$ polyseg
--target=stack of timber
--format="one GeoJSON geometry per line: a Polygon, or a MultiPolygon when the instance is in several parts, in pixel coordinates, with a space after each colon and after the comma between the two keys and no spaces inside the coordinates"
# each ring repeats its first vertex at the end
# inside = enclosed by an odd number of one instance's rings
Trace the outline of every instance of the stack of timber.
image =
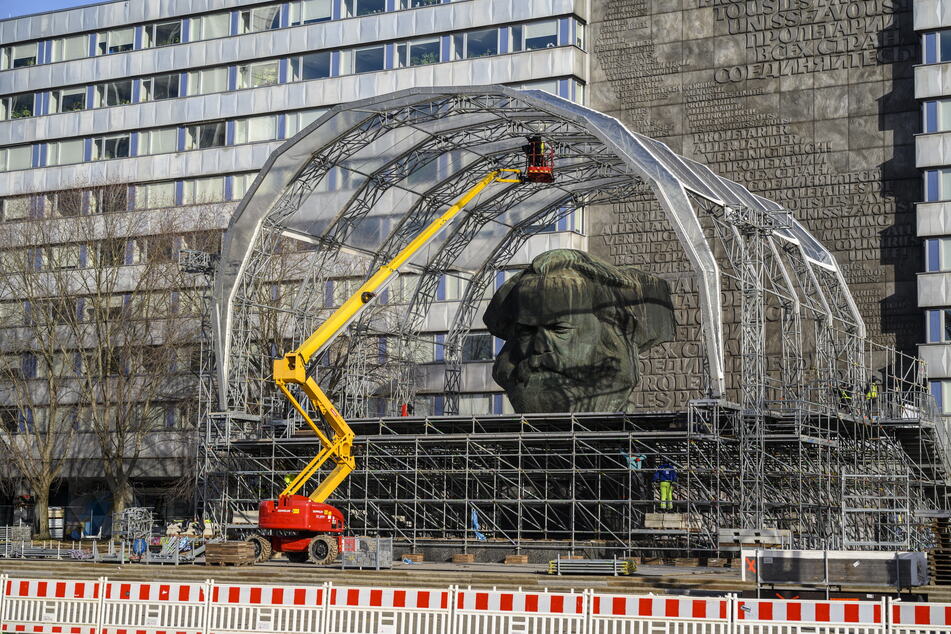
{"type": "Polygon", "coordinates": [[[548,575],[582,575],[586,574],[620,576],[633,575],[637,567],[633,561],[626,559],[563,559],[559,558],[549,562],[548,575]]]}
{"type": "Polygon", "coordinates": [[[249,542],[241,541],[226,541],[228,542],[207,543],[205,550],[205,560],[207,564],[214,565],[250,565],[254,563],[256,557],[253,544],[249,542]]]}
{"type": "Polygon", "coordinates": [[[934,527],[936,546],[931,552],[930,562],[931,566],[930,572],[932,580],[935,585],[951,585],[951,520],[947,518],[936,518],[934,527]]]}

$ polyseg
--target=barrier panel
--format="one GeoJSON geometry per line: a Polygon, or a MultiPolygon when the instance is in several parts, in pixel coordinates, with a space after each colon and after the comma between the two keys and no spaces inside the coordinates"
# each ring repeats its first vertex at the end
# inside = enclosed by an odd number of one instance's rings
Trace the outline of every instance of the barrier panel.
{"type": "Polygon", "coordinates": [[[454,632],[458,634],[468,633],[503,634],[529,631],[533,634],[584,634],[589,594],[509,591],[487,591],[467,589],[457,590],[455,607],[454,632]]]}
{"type": "Polygon", "coordinates": [[[210,616],[208,626],[208,634],[240,634],[265,632],[300,633],[312,634],[324,632],[326,586],[269,586],[234,584],[211,584],[210,616]]]}
{"type": "Polygon", "coordinates": [[[0,632],[40,634],[740,634],[951,634],[951,604],[857,601],[815,601],[791,600],[615,595],[588,590],[582,593],[565,593],[463,589],[415,589],[321,586],[283,586],[244,584],[137,582],[22,579],[0,575],[0,632]]]}
{"type": "Polygon", "coordinates": [[[208,583],[119,582],[113,581],[106,584],[100,631],[101,634],[205,634],[208,596],[208,583]]]}
{"type": "Polygon", "coordinates": [[[447,634],[450,630],[452,608],[451,595],[454,589],[408,589],[349,587],[337,587],[327,583],[328,598],[325,634],[447,634]]]}
{"type": "Polygon", "coordinates": [[[620,595],[596,593],[592,597],[590,634],[729,634],[731,625],[730,610],[731,598],[698,598],[620,595]]]}
{"type": "Polygon", "coordinates": [[[818,634],[881,634],[885,631],[884,612],[884,602],[842,601],[819,601],[735,599],[735,634],[796,634],[802,631],[818,634]]]}
{"type": "Polygon", "coordinates": [[[26,632],[48,634],[96,634],[99,625],[103,580],[84,581],[20,579],[3,577],[3,599],[0,603],[0,632],[26,632]]]}
{"type": "Polygon", "coordinates": [[[912,634],[938,632],[945,634],[951,631],[951,604],[925,603],[891,603],[891,620],[889,630],[898,634],[912,634]]]}

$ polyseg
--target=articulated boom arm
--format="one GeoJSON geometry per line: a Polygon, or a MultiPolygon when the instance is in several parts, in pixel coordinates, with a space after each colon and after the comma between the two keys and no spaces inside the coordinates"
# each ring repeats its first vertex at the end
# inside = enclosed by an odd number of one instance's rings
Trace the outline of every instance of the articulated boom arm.
{"type": "Polygon", "coordinates": [[[439,231],[485,188],[495,182],[522,182],[519,169],[499,169],[489,173],[443,214],[436,219],[390,261],[382,266],[298,348],[273,362],[273,377],[279,388],[312,429],[320,440],[322,448],[318,454],[281,493],[282,497],[296,494],[318,471],[329,458],[337,465],[309,497],[313,501],[323,503],[355,468],[355,461],[352,452],[354,433],[314,379],[305,373],[308,362],[325,349],[398,273],[400,267],[437,235],[439,231]],[[289,389],[289,384],[298,384],[334,434],[332,440],[328,438],[289,389]],[[515,178],[502,178],[511,173],[515,173],[515,178]]]}

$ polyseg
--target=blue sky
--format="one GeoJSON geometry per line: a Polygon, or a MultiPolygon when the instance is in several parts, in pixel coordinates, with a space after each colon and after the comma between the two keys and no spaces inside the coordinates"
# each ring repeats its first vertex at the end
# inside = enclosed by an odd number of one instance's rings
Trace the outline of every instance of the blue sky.
{"type": "MultiPolygon", "coordinates": [[[[103,0],[0,0],[0,19],[22,15],[51,11],[96,3],[103,0]]],[[[146,1],[144,0],[134,0],[137,1],[146,1]]]]}

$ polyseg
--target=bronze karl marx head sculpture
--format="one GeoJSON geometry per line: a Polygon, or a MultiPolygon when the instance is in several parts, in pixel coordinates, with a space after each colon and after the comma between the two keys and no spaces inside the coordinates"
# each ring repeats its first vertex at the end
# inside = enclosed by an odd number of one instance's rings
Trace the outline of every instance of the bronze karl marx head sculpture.
{"type": "Polygon", "coordinates": [[[493,367],[493,378],[506,392],[517,412],[624,412],[639,377],[638,354],[657,344],[674,339],[674,320],[669,288],[666,281],[638,270],[611,265],[580,251],[563,249],[546,252],[536,257],[530,266],[507,281],[494,295],[483,319],[491,333],[506,341],[493,367]]]}

